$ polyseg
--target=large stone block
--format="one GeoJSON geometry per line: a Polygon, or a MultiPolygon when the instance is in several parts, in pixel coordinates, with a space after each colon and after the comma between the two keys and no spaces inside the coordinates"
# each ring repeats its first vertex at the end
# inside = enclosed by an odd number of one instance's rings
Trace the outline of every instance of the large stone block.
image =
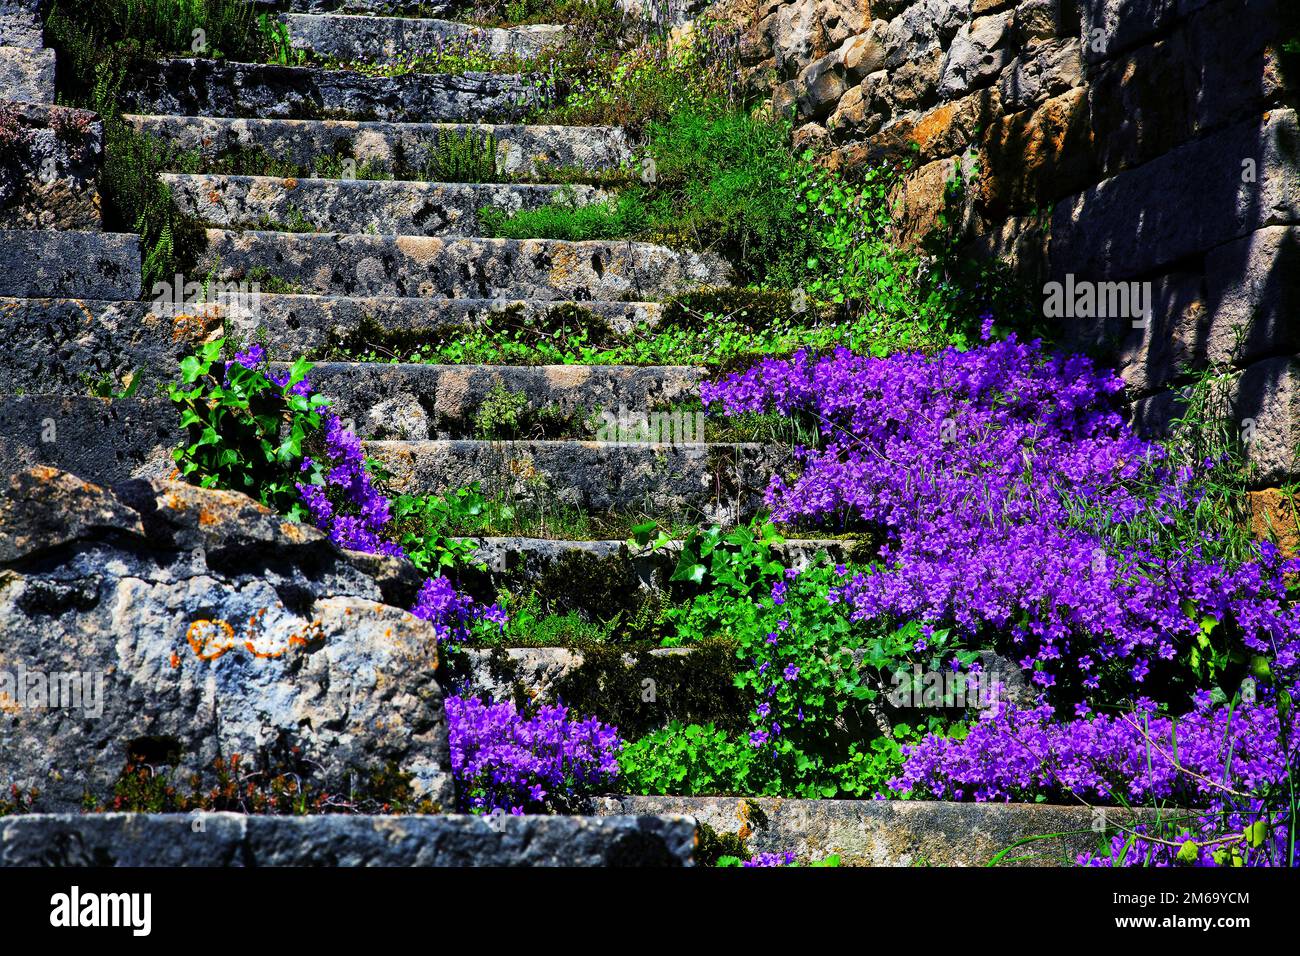
{"type": "Polygon", "coordinates": [[[315,530],[288,522],[244,496],[165,481],[127,483],[112,492],[52,469],[38,468],[11,476],[0,506],[0,625],[8,636],[0,655],[0,671],[10,677],[0,730],[0,784],[39,791],[38,810],[78,810],[86,797],[105,803],[130,756],[173,765],[183,787],[194,773],[206,777],[216,760],[241,755],[246,763],[306,775],[321,793],[364,793],[368,773],[394,766],[408,776],[413,798],[444,809],[454,806],[443,696],[435,677],[439,654],[431,625],[388,603],[379,582],[315,530]]]}
{"type": "Polygon", "coordinates": [[[53,50],[18,47],[0,46],[0,99],[46,104],[53,103],[55,91],[55,55],[53,50]]]}
{"type": "Polygon", "coordinates": [[[1166,40],[1143,46],[1129,53],[1120,55],[1093,69],[1088,84],[1088,112],[1102,176],[1114,176],[1123,169],[1137,166],[1186,143],[1193,134],[1191,101],[1185,86],[1188,53],[1187,42],[1181,34],[1174,34],[1166,40]]]}
{"type": "Polygon", "coordinates": [[[171,475],[175,467],[171,454],[184,437],[176,410],[167,399],[144,398],[106,399],[83,396],[75,397],[32,395],[0,398],[0,467],[10,473],[42,464],[74,473],[83,479],[101,484],[112,484],[136,477],[165,477],[171,475]]]}
{"type": "Polygon", "coordinates": [[[1010,18],[1007,14],[994,14],[971,21],[960,29],[949,46],[943,63],[938,90],[941,97],[948,98],[958,97],[991,84],[1001,73],[1012,58],[1010,18]]]}
{"type": "Polygon", "coordinates": [[[1208,346],[1210,358],[1215,361],[1244,365],[1269,355],[1300,353],[1300,226],[1264,228],[1212,251],[1206,256],[1206,270],[1211,312],[1211,336],[1208,346]]]}
{"type": "Polygon", "coordinates": [[[694,819],[684,816],[506,816],[502,817],[422,815],[402,816],[251,816],[229,813],[173,814],[90,814],[17,815],[0,821],[0,866],[120,867],[189,866],[582,867],[691,866],[696,840],[694,819]]]}
{"type": "Polygon", "coordinates": [[[1047,99],[1061,94],[1083,84],[1080,44],[1077,39],[1046,41],[1031,52],[1024,53],[1011,62],[999,78],[997,87],[1005,111],[1009,114],[1032,108],[1047,99]]]}
{"type": "Polygon", "coordinates": [[[1085,89],[1081,87],[1048,100],[1038,109],[1005,117],[990,126],[983,139],[980,196],[987,215],[996,216],[1044,208],[1063,195],[1067,195],[1093,181],[1096,174],[1095,142],[1088,122],[1085,89]]]}
{"type": "Polygon", "coordinates": [[[1245,459],[1259,485],[1277,485],[1287,483],[1300,474],[1300,358],[1286,357],[1262,360],[1246,369],[1232,394],[1231,409],[1234,422],[1240,427],[1245,444],[1245,459]]]}
{"type": "Polygon", "coordinates": [[[1090,808],[1024,804],[944,803],[925,801],[821,800],[730,797],[682,797],[632,796],[605,800],[599,810],[615,814],[642,813],[686,813],[721,834],[738,834],[752,853],[793,851],[801,862],[813,862],[837,853],[845,866],[984,866],[1013,845],[1015,865],[1059,866],[1073,863],[1079,854],[1097,849],[1099,829],[1130,827],[1147,812],[1108,807],[1098,814],[1090,808]]]}
{"type": "Polygon", "coordinates": [[[0,230],[0,296],[23,297],[69,297],[108,300],[137,299],[141,285],[141,262],[138,235],[95,232],[0,230]]]}
{"type": "Polygon", "coordinates": [[[1177,16],[1178,0],[1079,0],[1083,34],[1084,54],[1088,61],[1097,62],[1117,55],[1156,36],[1173,23],[1177,16]]]}
{"type": "Polygon", "coordinates": [[[1244,123],[1176,150],[1092,187],[1055,207],[1053,214],[1051,256],[1054,273],[1071,273],[1090,278],[1123,278],[1146,274],[1190,256],[1196,256],[1267,226],[1300,222],[1300,178],[1296,174],[1296,156],[1300,154],[1300,131],[1294,110],[1275,110],[1262,122],[1244,123]]]}
{"type": "Polygon", "coordinates": [[[1279,100],[1284,79],[1277,48],[1283,38],[1278,5],[1294,0],[1222,0],[1200,10],[1187,21],[1186,94],[1190,109],[1190,126],[1195,133],[1202,134],[1231,123],[1255,117],[1279,100]]]}

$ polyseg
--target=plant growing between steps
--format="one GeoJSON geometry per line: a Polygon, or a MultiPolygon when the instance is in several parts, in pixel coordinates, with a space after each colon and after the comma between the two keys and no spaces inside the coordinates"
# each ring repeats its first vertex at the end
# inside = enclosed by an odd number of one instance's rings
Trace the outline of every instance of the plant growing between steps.
{"type": "MultiPolygon", "coordinates": [[[[191,440],[175,454],[182,476],[201,486],[237,489],[296,520],[309,520],[343,548],[409,559],[423,570],[441,572],[468,558],[469,547],[442,534],[451,509],[407,498],[395,506],[376,486],[356,436],[346,429],[306,378],[311,366],[301,360],[282,373],[267,367],[264,348],[255,344],[228,362],[221,359],[224,340],[216,340],[182,362],[180,383],[170,390],[191,440]],[[404,532],[395,527],[394,514],[404,520],[404,532]]],[[[511,704],[493,705],[474,698],[448,697],[447,704],[455,772],[466,811],[550,809],[616,773],[617,732],[595,720],[570,721],[564,708],[540,708],[536,714],[519,715],[511,704]]],[[[503,627],[507,620],[498,606],[479,607],[440,573],[425,582],[410,613],[429,621],[439,642],[450,645],[467,638],[472,627],[503,627]]],[[[306,800],[308,795],[274,792],[271,799],[306,800]]]]}

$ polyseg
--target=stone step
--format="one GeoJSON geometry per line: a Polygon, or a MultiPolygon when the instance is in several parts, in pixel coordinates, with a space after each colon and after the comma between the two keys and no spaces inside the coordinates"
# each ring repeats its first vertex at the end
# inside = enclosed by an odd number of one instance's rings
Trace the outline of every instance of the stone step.
{"type": "Polygon", "coordinates": [[[290,13],[281,17],[289,29],[293,46],[326,57],[346,62],[380,62],[440,49],[481,51],[493,57],[535,58],[544,48],[554,48],[564,41],[565,27],[553,25],[533,25],[506,29],[477,27],[448,20],[379,16],[290,13]]]}
{"type": "Polygon", "coordinates": [[[478,239],[453,239],[326,234],[297,234],[208,230],[207,247],[196,273],[222,281],[254,279],[268,274],[286,284],[269,291],[351,296],[618,301],[643,301],[668,297],[699,287],[726,285],[729,273],[721,259],[711,255],[634,242],[478,239]]]}
{"type": "Polygon", "coordinates": [[[142,113],[236,117],[458,122],[519,119],[538,103],[537,88],[529,76],[478,73],[452,74],[409,74],[391,77],[371,76],[344,70],[224,62],[207,59],[172,59],[155,62],[145,70],[139,89],[128,94],[133,112],[142,113]]]}
{"type": "Polygon", "coordinates": [[[574,441],[526,441],[506,442],[455,440],[410,442],[392,441],[367,442],[364,449],[391,474],[391,486],[396,493],[447,493],[479,482],[484,496],[542,509],[557,504],[592,514],[640,513],[660,519],[733,523],[747,519],[762,507],[762,492],[789,457],[788,449],[750,444],[627,444],[574,441]]]}
{"type": "Polygon", "coordinates": [[[405,15],[429,17],[451,15],[457,8],[458,0],[252,0],[257,6],[269,9],[311,13],[335,13],[395,16],[405,15]]]}
{"type": "MultiPolygon", "coordinates": [[[[630,547],[625,540],[576,540],[514,537],[473,537],[476,556],[485,569],[458,571],[459,584],[478,599],[491,602],[502,589],[517,594],[545,592],[563,581],[563,604],[595,620],[607,620],[620,609],[607,590],[590,591],[584,600],[584,589],[568,586],[580,580],[597,588],[647,594],[667,591],[681,552],[682,541],[672,541],[655,548],[630,547]]],[[[772,549],[786,567],[804,568],[822,551],[841,562],[856,544],[850,539],[787,538],[772,549]]],[[[554,601],[555,593],[540,593],[541,598],[554,601]]]]}
{"type": "Polygon", "coordinates": [[[54,103],[55,53],[49,49],[35,49],[25,46],[0,45],[0,101],[5,100],[39,103],[54,103]]]}
{"type": "MultiPolygon", "coordinates": [[[[478,483],[485,497],[509,502],[518,507],[578,509],[591,515],[640,514],[659,520],[731,525],[754,516],[762,507],[762,493],[772,477],[791,462],[788,448],[748,444],[712,445],[623,444],[570,441],[502,442],[457,440],[410,442],[392,441],[366,442],[365,449],[391,476],[387,484],[393,494],[447,493],[478,483]]],[[[0,468],[13,472],[40,465],[58,468],[100,485],[112,485],[135,477],[166,478],[175,472],[171,454],[183,439],[176,410],[168,400],[159,397],[103,398],[26,395],[0,398],[0,468]]]]}
{"type": "Polygon", "coordinates": [[[841,856],[841,866],[944,867],[984,867],[997,860],[997,866],[1072,866],[1079,855],[1109,844],[1111,837],[1134,833],[1134,825],[1170,819],[1168,809],[1075,806],[1026,803],[965,803],[913,800],[783,799],[740,795],[716,797],[628,796],[598,800],[596,811],[616,814],[686,814],[722,835],[741,835],[751,854],[795,851],[800,864],[820,861],[833,854],[841,856]]]}
{"type": "Polygon", "coordinates": [[[493,416],[513,415],[517,422],[515,434],[554,438],[630,437],[640,425],[640,436],[653,431],[692,441],[703,441],[703,414],[655,412],[697,397],[704,370],[687,367],[551,366],[454,366],[415,364],[327,363],[315,365],[310,379],[318,391],[330,397],[334,409],[362,438],[410,440],[505,437],[491,432],[493,416]]]}
{"type": "Polygon", "coordinates": [[[268,177],[170,174],[162,177],[180,210],[215,228],[304,232],[308,231],[381,235],[471,237],[484,234],[478,210],[489,207],[510,215],[560,201],[583,205],[608,199],[606,193],[589,186],[554,186],[527,184],[426,183],[403,181],[331,179],[285,179],[268,177]]]}
{"type": "Polygon", "coordinates": [[[186,866],[473,867],[567,867],[692,866],[697,839],[694,819],[682,816],[468,815],[377,816],[333,814],[286,816],[203,813],[193,814],[20,814],[0,819],[0,866],[59,866],[182,867],[186,866]]]}
{"type": "Polygon", "coordinates": [[[50,296],[115,300],[133,299],[139,297],[141,280],[141,262],[138,236],[131,234],[65,231],[0,230],[0,296],[19,297],[50,296]]]}
{"type": "Polygon", "coordinates": [[[113,301],[60,298],[0,298],[0,338],[8,347],[0,351],[0,394],[86,395],[91,383],[113,383],[119,392],[128,375],[144,375],[140,388],[150,390],[173,379],[180,359],[194,351],[201,340],[221,334],[223,326],[244,341],[265,339],[271,359],[285,361],[327,354],[331,346],[367,327],[375,338],[414,342],[451,329],[530,322],[545,324],[550,314],[571,315],[580,308],[593,326],[603,326],[622,334],[656,324],[662,307],[654,303],[558,302],[379,298],[347,298],[260,293],[245,301],[200,305],[154,301],[113,301]]]}
{"type": "Polygon", "coordinates": [[[7,474],[42,465],[64,470],[94,484],[111,485],[133,478],[167,478],[175,470],[171,454],[184,436],[175,407],[163,397],[111,399],[29,395],[0,398],[0,466],[7,474]]]}
{"type": "Polygon", "coordinates": [[[358,164],[401,179],[422,179],[441,137],[489,136],[496,142],[497,172],[502,177],[542,177],[555,170],[574,170],[592,174],[618,169],[632,161],[624,133],[616,127],[586,127],[367,122],[336,120],[243,119],[157,115],[149,116],[127,115],[128,121],[183,153],[196,153],[208,164],[238,150],[260,150],[274,158],[311,171],[323,157],[338,155],[352,157],[358,164]]]}

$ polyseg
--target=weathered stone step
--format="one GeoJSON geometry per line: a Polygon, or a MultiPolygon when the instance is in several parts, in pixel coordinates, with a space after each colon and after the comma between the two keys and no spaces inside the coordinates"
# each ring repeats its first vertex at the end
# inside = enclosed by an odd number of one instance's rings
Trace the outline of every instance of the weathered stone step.
{"type": "Polygon", "coordinates": [[[478,73],[452,74],[408,74],[391,77],[371,76],[344,70],[224,62],[207,59],[172,59],[155,62],[142,77],[140,89],[128,94],[134,112],[141,113],[238,117],[446,122],[520,119],[538,100],[537,88],[528,76],[478,73]]]}
{"type": "Polygon", "coordinates": [[[7,100],[38,103],[54,103],[55,66],[55,52],[49,49],[33,49],[29,47],[0,45],[0,101],[7,100]]]}
{"type": "Polygon", "coordinates": [[[0,820],[0,866],[240,866],[567,867],[692,866],[696,837],[695,820],[682,816],[639,816],[506,815],[498,817],[455,815],[368,816],[364,815],[263,816],[226,813],[174,814],[17,814],[0,820]]]}
{"type": "Polygon", "coordinates": [[[112,383],[119,392],[129,375],[143,375],[140,388],[148,391],[174,379],[180,359],[193,352],[202,339],[221,334],[223,326],[246,342],[264,337],[272,360],[292,361],[303,356],[319,357],[364,327],[376,338],[414,342],[446,330],[490,325],[505,326],[534,322],[545,325],[549,315],[586,316],[591,324],[625,334],[635,328],[652,328],[663,309],[657,303],[559,302],[377,298],[348,298],[260,293],[243,301],[198,305],[160,301],[113,301],[61,298],[0,298],[0,339],[8,346],[0,352],[0,394],[85,395],[93,383],[112,383]]]}
{"type": "Polygon", "coordinates": [[[166,478],[175,470],[171,454],[184,436],[175,407],[165,398],[130,398],[116,399],[30,395],[0,397],[0,470],[10,474],[35,466],[50,466],[100,485],[110,486],[135,477],[166,478]]]}
{"type": "Polygon", "coordinates": [[[17,297],[51,296],[113,300],[138,298],[141,282],[141,262],[138,236],[131,234],[65,231],[0,230],[0,296],[17,297]]]}
{"type": "MultiPolygon", "coordinates": [[[[664,590],[680,555],[681,541],[672,541],[654,549],[629,549],[626,540],[572,540],[514,537],[482,537],[473,539],[478,559],[484,563],[493,589],[507,588],[517,591],[578,563],[596,563],[607,566],[623,565],[627,572],[626,587],[653,590],[664,590]]],[[[803,568],[819,553],[824,551],[837,560],[844,558],[854,541],[843,539],[789,538],[773,549],[787,567],[803,568]]]]}
{"type": "Polygon", "coordinates": [[[603,192],[588,186],[554,186],[527,184],[481,184],[339,179],[287,179],[268,177],[165,174],[177,207],[214,228],[304,232],[309,231],[382,235],[468,237],[483,235],[479,210],[488,207],[512,214],[562,201],[581,206],[607,198],[603,192]]]}
{"type": "Polygon", "coordinates": [[[257,6],[269,9],[284,10],[295,12],[398,16],[402,15],[419,16],[448,16],[457,9],[457,0],[252,0],[257,6]]]}
{"type": "Polygon", "coordinates": [[[281,17],[289,29],[293,46],[321,56],[348,62],[378,62],[439,48],[477,50],[495,57],[515,56],[521,58],[536,57],[544,48],[557,46],[563,41],[565,30],[562,26],[536,25],[502,29],[477,27],[467,24],[437,19],[379,16],[290,13],[281,17]]]}
{"type": "Polygon", "coordinates": [[[584,127],[434,123],[403,123],[324,120],[248,119],[157,115],[125,117],[142,132],[149,133],[183,153],[196,153],[208,164],[237,150],[260,150],[272,158],[312,171],[323,157],[346,156],[371,169],[403,179],[422,179],[441,138],[460,141],[469,134],[495,141],[497,174],[502,177],[543,177],[553,170],[574,170],[597,174],[627,165],[632,157],[623,131],[615,127],[584,127]]]}
{"type": "Polygon", "coordinates": [[[705,371],[688,367],[550,366],[457,366],[410,364],[326,363],[314,366],[310,380],[362,438],[415,440],[469,437],[493,438],[494,421],[506,416],[515,419],[517,434],[556,438],[629,437],[641,425],[641,433],[665,432],[693,442],[703,441],[703,414],[657,411],[696,396],[705,371]]]}
{"type": "Polygon", "coordinates": [[[365,443],[366,453],[379,461],[391,475],[394,490],[405,493],[445,493],[479,482],[485,497],[508,499],[521,506],[559,504],[594,514],[639,512],[653,517],[730,524],[751,517],[762,506],[762,492],[790,454],[786,448],[748,444],[714,445],[626,444],[571,441],[533,441],[501,442],[460,440],[411,442],[387,441],[365,443]]]}
{"type": "Polygon", "coordinates": [[[1168,809],[1072,806],[1020,803],[959,803],[913,800],[850,800],[757,798],[741,794],[718,797],[625,796],[597,801],[597,811],[615,814],[687,814],[723,835],[742,834],[751,854],[795,852],[799,863],[816,862],[836,853],[844,866],[987,866],[1006,849],[1016,848],[998,861],[1000,866],[1073,866],[1079,854],[1096,851],[1099,841],[1109,842],[1109,836],[1133,832],[1134,824],[1168,818],[1168,809]]]}
{"type": "Polygon", "coordinates": [[[325,234],[319,235],[209,230],[207,247],[197,272],[222,282],[271,275],[287,284],[271,290],[354,296],[376,296],[603,301],[660,299],[702,286],[728,284],[728,270],[719,257],[636,242],[572,242],[553,240],[453,239],[325,234]]]}

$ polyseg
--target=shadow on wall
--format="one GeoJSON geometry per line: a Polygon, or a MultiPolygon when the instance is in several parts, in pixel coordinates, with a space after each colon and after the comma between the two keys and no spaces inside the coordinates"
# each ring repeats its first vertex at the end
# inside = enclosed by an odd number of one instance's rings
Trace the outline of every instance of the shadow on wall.
{"type": "Polygon", "coordinates": [[[1242,370],[1229,399],[1229,414],[1242,431],[1247,459],[1257,466],[1260,484],[1277,484],[1296,476],[1300,433],[1300,131],[1295,108],[1300,69],[1300,3],[1288,0],[1061,0],[1061,18],[1077,3],[1084,82],[1035,108],[991,119],[986,129],[975,212],[996,246],[998,232],[1016,237],[1021,271],[1034,281],[1051,280],[1065,291],[1063,315],[1052,317],[1061,341],[1116,365],[1129,384],[1139,428],[1161,434],[1178,412],[1176,389],[1191,382],[1196,369],[1223,364],[1242,370]],[[1146,319],[1126,308],[1101,316],[1103,300],[1146,303],[1146,319]],[[1095,297],[1092,306],[1067,294],[1086,285],[1095,297]]]}

